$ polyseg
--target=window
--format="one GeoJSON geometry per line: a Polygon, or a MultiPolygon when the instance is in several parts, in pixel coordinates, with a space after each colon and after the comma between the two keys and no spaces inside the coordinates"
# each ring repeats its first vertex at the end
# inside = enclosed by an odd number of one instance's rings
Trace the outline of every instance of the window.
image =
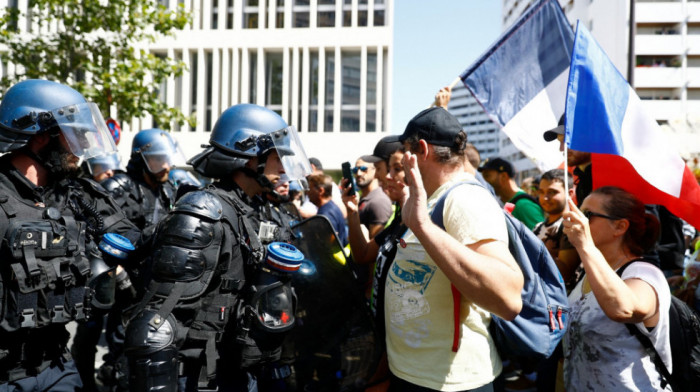
{"type": "Polygon", "coordinates": [[[374,0],[374,26],[385,26],[385,4],[384,0],[374,0]]]}
{"type": "Polygon", "coordinates": [[[251,52],[249,56],[249,92],[248,103],[256,103],[257,99],[257,52],[251,52]]]}
{"type": "Polygon", "coordinates": [[[265,87],[266,91],[265,98],[265,106],[274,111],[281,113],[282,107],[282,93],[283,73],[284,69],[283,62],[283,53],[267,53],[265,57],[265,87]]]}
{"type": "Polygon", "coordinates": [[[310,52],[310,62],[309,93],[309,127],[308,132],[318,132],[318,108],[319,86],[319,57],[318,52],[310,52]]]}
{"type": "Polygon", "coordinates": [[[375,53],[368,52],[367,57],[367,81],[366,104],[367,111],[366,118],[366,132],[376,132],[376,119],[377,89],[377,54],[375,53]]]}
{"type": "Polygon", "coordinates": [[[234,11],[233,13],[234,7],[233,0],[227,0],[226,17],[226,29],[233,29],[233,23],[234,11]]]}
{"type": "Polygon", "coordinates": [[[343,25],[344,27],[348,27],[352,26],[352,0],[344,0],[343,7],[343,25]]]}
{"type": "Polygon", "coordinates": [[[243,13],[244,22],[243,23],[243,28],[250,29],[258,28],[258,22],[259,0],[244,0],[243,13]]]}
{"type": "Polygon", "coordinates": [[[309,0],[293,0],[293,27],[309,27],[310,19],[309,15],[310,11],[309,0]]]}
{"type": "Polygon", "coordinates": [[[335,0],[318,0],[317,11],[317,27],[335,27],[335,0]]]}
{"type": "Polygon", "coordinates": [[[359,132],[360,128],[360,116],[361,56],[359,52],[349,52],[342,52],[341,67],[342,82],[341,113],[341,132],[359,132]]]}
{"type": "Polygon", "coordinates": [[[333,132],[334,104],[335,82],[335,64],[336,58],[334,50],[328,50],[326,53],[326,69],[325,92],[324,132],[333,132]]]}
{"type": "Polygon", "coordinates": [[[358,0],[358,17],[357,26],[364,27],[368,26],[368,0],[358,0]]]}

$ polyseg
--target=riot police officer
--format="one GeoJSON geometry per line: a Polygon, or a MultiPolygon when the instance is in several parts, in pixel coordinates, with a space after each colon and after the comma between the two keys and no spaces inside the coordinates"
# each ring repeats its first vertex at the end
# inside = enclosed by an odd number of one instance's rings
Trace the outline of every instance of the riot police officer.
{"type": "MultiPolygon", "coordinates": [[[[0,389],[9,388],[19,391],[32,390],[72,391],[81,388],[81,381],[66,348],[69,334],[65,327],[68,322],[85,320],[92,304],[100,302],[93,299],[109,292],[90,290],[90,283],[103,278],[108,282],[111,271],[100,257],[96,244],[107,232],[120,233],[136,244],[140,233],[123,215],[106,192],[94,180],[77,178],[80,160],[115,151],[116,147],[95,104],[87,102],[82,95],[70,87],[46,80],[26,80],[16,84],[6,91],[0,104],[0,152],[8,152],[0,158],[0,261],[0,309],[0,389]]],[[[107,298],[101,305],[109,306],[111,299],[107,298]]]]}
{"type": "Polygon", "coordinates": [[[175,198],[175,188],[169,180],[169,171],[176,165],[181,165],[185,164],[185,159],[177,143],[168,132],[154,128],[142,130],[136,134],[133,140],[130,159],[127,165],[126,173],[118,173],[103,182],[102,186],[107,189],[123,210],[127,217],[142,230],[146,230],[152,227],[169,212],[175,198]]]}
{"type": "Polygon", "coordinates": [[[292,235],[288,222],[282,221],[262,195],[272,190],[276,181],[285,173],[290,179],[303,179],[311,169],[294,127],[288,126],[278,114],[263,107],[250,104],[238,104],[224,111],[212,130],[209,147],[189,161],[198,173],[219,180],[203,189],[188,193],[179,199],[170,214],[158,225],[151,260],[151,281],[138,313],[127,326],[126,353],[129,360],[130,387],[134,391],[177,391],[178,377],[187,390],[209,387],[224,391],[256,390],[256,378],[281,378],[287,375],[284,368],[274,364],[280,358],[283,335],[294,325],[294,300],[289,279],[269,266],[274,245],[291,240],[292,235]],[[185,370],[178,375],[179,364],[185,370]]]}

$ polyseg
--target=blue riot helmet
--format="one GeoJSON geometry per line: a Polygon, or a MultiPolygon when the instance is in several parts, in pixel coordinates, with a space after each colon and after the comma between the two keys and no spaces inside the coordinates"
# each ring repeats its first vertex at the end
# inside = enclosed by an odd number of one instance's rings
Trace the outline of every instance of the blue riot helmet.
{"type": "Polygon", "coordinates": [[[183,185],[188,185],[200,188],[202,184],[192,173],[184,169],[176,168],[169,171],[169,179],[173,182],[176,187],[183,185]]]}
{"type": "Polygon", "coordinates": [[[64,136],[69,151],[76,156],[85,159],[117,151],[116,146],[108,130],[100,111],[94,103],[90,103],[77,91],[67,86],[52,81],[31,79],[19,82],[6,91],[0,104],[0,152],[8,152],[24,147],[32,136],[46,132],[60,132],[64,136]]]}
{"type": "MultiPolygon", "coordinates": [[[[295,128],[287,125],[280,115],[264,107],[252,104],[239,104],[231,107],[223,112],[213,128],[210,139],[210,146],[189,161],[197,172],[207,177],[218,178],[224,178],[229,176],[236,170],[246,170],[246,164],[250,158],[256,157],[260,158],[260,162],[263,166],[267,154],[273,149],[277,149],[286,173],[292,179],[303,178],[311,172],[307,157],[302,147],[295,128]]],[[[252,176],[261,177],[261,167],[258,167],[257,173],[248,173],[252,176]]]]}
{"type": "Polygon", "coordinates": [[[111,170],[115,171],[120,169],[120,158],[118,153],[115,152],[110,154],[105,154],[87,159],[86,161],[88,170],[93,179],[101,174],[111,170]]]}
{"type": "Polygon", "coordinates": [[[168,132],[157,128],[142,130],[136,134],[132,142],[132,148],[130,166],[134,159],[139,159],[145,169],[154,174],[159,173],[166,169],[169,169],[175,166],[181,166],[185,164],[185,158],[183,153],[178,144],[168,132]]]}

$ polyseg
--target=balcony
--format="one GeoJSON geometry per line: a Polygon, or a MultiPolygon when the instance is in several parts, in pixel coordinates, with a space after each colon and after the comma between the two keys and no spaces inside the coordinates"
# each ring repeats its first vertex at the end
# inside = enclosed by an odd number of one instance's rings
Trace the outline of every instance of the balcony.
{"type": "Polygon", "coordinates": [[[637,35],[635,38],[635,55],[679,55],[683,53],[682,39],[681,35],[637,35]]]}
{"type": "Polygon", "coordinates": [[[679,67],[643,67],[639,66],[635,68],[634,81],[635,88],[678,88],[683,86],[682,69],[679,67]]]}
{"type": "Polygon", "coordinates": [[[699,22],[700,22],[700,2],[695,2],[691,1],[686,3],[688,16],[688,23],[699,22]]]}
{"type": "MultiPolygon", "coordinates": [[[[637,23],[673,23],[683,21],[682,3],[679,1],[676,2],[662,1],[656,2],[636,2],[635,17],[637,23]]],[[[691,3],[689,3],[689,9],[691,3]]]]}
{"type": "Polygon", "coordinates": [[[700,67],[690,67],[690,65],[687,69],[687,86],[690,88],[700,88],[700,67]]]}
{"type": "MultiPolygon", "coordinates": [[[[663,120],[668,121],[680,117],[682,113],[682,105],[680,100],[642,100],[641,102],[645,112],[650,114],[655,120],[663,120]]],[[[700,110],[700,101],[696,101],[698,105],[696,109],[700,110]]],[[[690,100],[689,102],[689,110],[690,108],[690,100]]]]}

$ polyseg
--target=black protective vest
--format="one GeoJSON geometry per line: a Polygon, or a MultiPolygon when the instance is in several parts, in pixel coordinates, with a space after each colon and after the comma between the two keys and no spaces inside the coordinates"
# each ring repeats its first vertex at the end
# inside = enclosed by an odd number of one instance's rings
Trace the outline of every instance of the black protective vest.
{"type": "Polygon", "coordinates": [[[86,241],[86,224],[76,220],[65,202],[71,198],[71,193],[81,191],[69,187],[59,205],[44,207],[35,206],[32,202],[20,199],[8,192],[0,196],[0,208],[4,216],[0,223],[2,239],[0,272],[1,282],[0,293],[3,297],[0,303],[0,328],[8,332],[24,329],[39,328],[86,318],[86,285],[90,272],[90,265],[85,251],[86,241]]]}
{"type": "Polygon", "coordinates": [[[155,225],[166,216],[174,203],[176,192],[174,187],[171,182],[162,183],[156,192],[152,191],[149,187],[139,181],[135,180],[127,173],[121,172],[101,183],[101,184],[110,194],[117,204],[127,217],[131,221],[141,230],[155,225]]]}
{"type": "MultiPolygon", "coordinates": [[[[258,344],[263,340],[269,343],[273,340],[256,336],[244,338],[237,334],[243,329],[240,309],[247,295],[246,278],[252,275],[264,256],[264,245],[273,241],[285,241],[291,238],[291,231],[287,222],[282,222],[263,205],[254,208],[242,200],[237,194],[241,190],[226,190],[212,185],[202,190],[188,193],[180,198],[166,218],[158,225],[150,265],[151,277],[148,290],[139,307],[155,309],[157,313],[148,323],[156,330],[171,313],[178,320],[179,336],[186,336],[186,340],[203,349],[207,359],[207,372],[210,377],[214,375],[216,361],[220,356],[232,355],[227,360],[243,367],[280,358],[281,339],[276,339],[273,345],[258,344]],[[259,235],[262,221],[269,231],[262,241],[259,235]]],[[[196,357],[200,356],[192,349],[188,351],[196,357]]]]}

